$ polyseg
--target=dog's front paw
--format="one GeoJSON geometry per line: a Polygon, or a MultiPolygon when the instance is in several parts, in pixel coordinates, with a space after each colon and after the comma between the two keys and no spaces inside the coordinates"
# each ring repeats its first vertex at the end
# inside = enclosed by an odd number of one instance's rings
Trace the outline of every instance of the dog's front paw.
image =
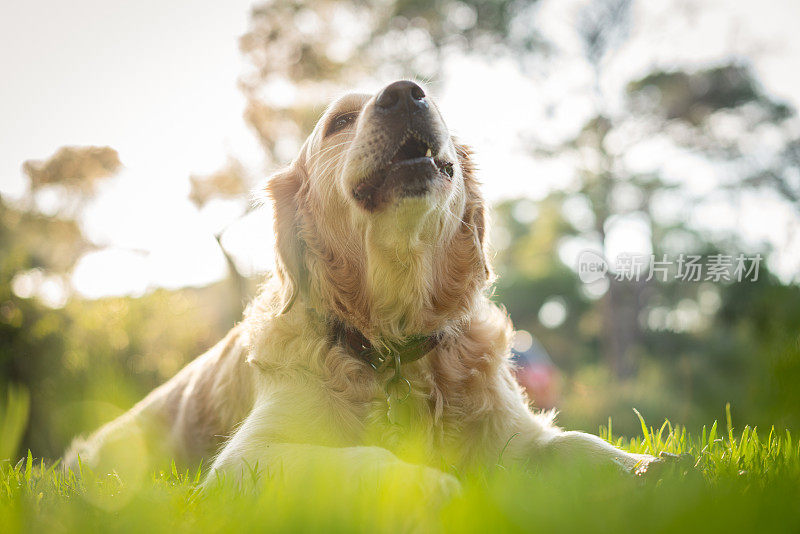
{"type": "Polygon", "coordinates": [[[649,479],[657,479],[662,477],[667,470],[674,469],[689,469],[693,467],[695,462],[693,456],[689,454],[676,454],[665,452],[661,452],[657,458],[649,455],[631,455],[637,457],[637,462],[631,472],[636,476],[645,477],[649,479]]]}
{"type": "Polygon", "coordinates": [[[644,454],[632,454],[636,462],[631,469],[632,474],[638,477],[648,477],[659,476],[665,462],[663,459],[644,454]]]}

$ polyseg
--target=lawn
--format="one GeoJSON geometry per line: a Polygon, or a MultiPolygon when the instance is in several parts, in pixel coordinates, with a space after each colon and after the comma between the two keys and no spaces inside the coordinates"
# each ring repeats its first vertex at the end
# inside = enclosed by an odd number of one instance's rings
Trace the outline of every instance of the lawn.
{"type": "Polygon", "coordinates": [[[16,463],[0,463],[0,532],[34,531],[39,532],[216,532],[268,530],[321,532],[354,531],[486,532],[505,531],[558,532],[586,531],[619,532],[800,532],[800,443],[787,431],[732,427],[730,417],[721,425],[714,424],[693,434],[668,422],[655,429],[642,422],[642,435],[631,439],[612,437],[610,425],[599,430],[604,438],[634,452],[685,454],[664,467],[658,475],[643,479],[573,466],[548,471],[494,466],[481,473],[461,474],[463,489],[460,494],[443,499],[431,494],[414,481],[388,474],[378,487],[342,488],[341,478],[328,476],[324,470],[302,479],[256,467],[251,474],[263,489],[259,494],[243,493],[225,484],[204,493],[198,491],[202,470],[182,471],[168,467],[131,487],[113,474],[98,476],[86,470],[79,476],[29,456],[16,463]]]}

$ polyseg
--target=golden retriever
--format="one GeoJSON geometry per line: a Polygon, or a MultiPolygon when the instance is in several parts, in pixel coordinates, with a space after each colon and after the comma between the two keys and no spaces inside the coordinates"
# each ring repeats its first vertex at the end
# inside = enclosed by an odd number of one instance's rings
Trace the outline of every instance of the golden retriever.
{"type": "Polygon", "coordinates": [[[457,470],[496,463],[502,454],[503,462],[549,463],[558,458],[620,465],[625,470],[643,472],[656,458],[621,451],[594,435],[557,429],[551,415],[532,411],[514,376],[508,353],[512,328],[508,315],[486,296],[493,273],[486,252],[487,218],[469,149],[454,140],[433,100],[413,81],[396,81],[374,95],[350,94],[331,103],[292,163],[270,179],[266,188],[275,208],[276,268],[239,323],[224,339],[127,412],[86,439],[75,440],[64,461],[73,466],[79,456],[88,465],[99,466],[115,447],[129,447],[142,432],[152,436],[148,446],[165,445],[163,452],[189,461],[214,456],[209,478],[224,474],[240,480],[247,466],[304,465],[324,454],[353,476],[360,476],[377,466],[401,465],[423,470],[432,481],[453,482],[440,468],[454,466],[457,470]]]}

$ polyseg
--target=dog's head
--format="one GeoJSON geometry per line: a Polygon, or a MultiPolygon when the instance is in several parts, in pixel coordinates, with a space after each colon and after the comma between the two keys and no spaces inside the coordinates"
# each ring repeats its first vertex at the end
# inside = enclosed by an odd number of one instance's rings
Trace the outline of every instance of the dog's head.
{"type": "Polygon", "coordinates": [[[283,314],[302,300],[303,306],[356,327],[369,336],[389,338],[439,330],[465,317],[478,294],[485,288],[490,272],[484,251],[485,215],[468,149],[454,141],[434,101],[417,83],[397,80],[374,95],[354,94],[343,96],[329,106],[293,163],[270,179],[267,190],[274,203],[277,251],[275,301],[276,311],[283,314]]]}

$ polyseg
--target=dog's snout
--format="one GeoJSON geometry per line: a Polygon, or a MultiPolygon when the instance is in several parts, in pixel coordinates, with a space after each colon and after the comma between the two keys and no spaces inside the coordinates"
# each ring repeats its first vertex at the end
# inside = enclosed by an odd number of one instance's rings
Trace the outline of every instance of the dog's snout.
{"type": "Polygon", "coordinates": [[[394,82],[383,89],[376,99],[376,106],[384,112],[395,112],[404,111],[413,112],[422,109],[426,109],[428,105],[425,93],[421,87],[412,81],[404,80],[394,82]]]}

